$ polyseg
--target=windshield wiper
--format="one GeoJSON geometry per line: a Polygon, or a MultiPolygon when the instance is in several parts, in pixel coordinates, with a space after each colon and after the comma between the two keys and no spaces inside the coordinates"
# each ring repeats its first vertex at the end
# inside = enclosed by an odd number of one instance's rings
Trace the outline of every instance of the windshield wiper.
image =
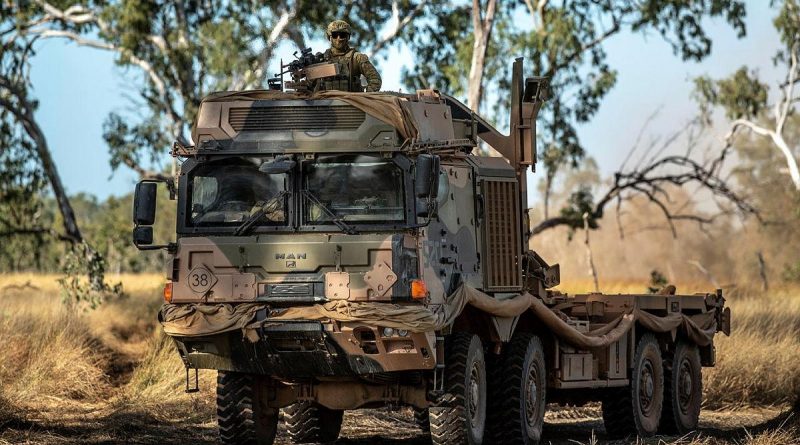
{"type": "Polygon", "coordinates": [[[305,197],[320,208],[331,220],[337,227],[345,233],[352,235],[359,234],[352,226],[348,224],[341,218],[336,215],[331,209],[326,206],[314,195],[308,190],[303,190],[302,192],[304,197],[305,197]]]}
{"type": "Polygon", "coordinates": [[[247,234],[255,225],[260,219],[268,215],[277,211],[281,206],[283,197],[287,195],[288,191],[283,191],[278,194],[262,205],[260,207],[257,211],[244,220],[242,224],[237,227],[234,232],[235,236],[247,234]]]}

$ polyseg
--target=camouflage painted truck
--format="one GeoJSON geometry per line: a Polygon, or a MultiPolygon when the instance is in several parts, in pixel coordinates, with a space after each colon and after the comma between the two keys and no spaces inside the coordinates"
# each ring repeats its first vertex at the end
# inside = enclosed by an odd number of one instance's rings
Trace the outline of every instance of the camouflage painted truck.
{"type": "Polygon", "coordinates": [[[176,145],[174,155],[183,158],[177,186],[177,241],[164,246],[153,245],[156,183],[144,181],[136,186],[134,240],[141,249],[166,248],[170,254],[160,320],[186,366],[187,390],[197,390],[197,369],[217,369],[217,412],[220,440],[224,444],[274,443],[281,408],[289,437],[296,443],[335,441],[339,434],[345,409],[410,405],[435,444],[537,443],[541,437],[546,403],[579,404],[599,399],[608,436],[621,437],[693,430],[697,425],[701,401],[701,367],[715,365],[714,333],[729,330],[730,314],[720,293],[674,296],[674,290],[652,295],[565,295],[551,289],[559,284],[559,270],[530,249],[525,172],[535,165],[535,118],[548,90],[546,78],[523,78],[521,58],[513,65],[510,135],[503,135],[453,97],[429,89],[412,94],[332,92],[297,94],[268,90],[214,94],[202,101],[193,131],[195,146],[176,145]],[[471,154],[480,142],[495,148],[503,157],[484,157],[471,154]]]}

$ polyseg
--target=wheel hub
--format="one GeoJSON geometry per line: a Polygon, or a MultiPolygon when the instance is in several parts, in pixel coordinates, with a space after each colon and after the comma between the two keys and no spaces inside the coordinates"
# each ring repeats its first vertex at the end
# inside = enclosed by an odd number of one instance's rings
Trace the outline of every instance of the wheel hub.
{"type": "Polygon", "coordinates": [[[525,400],[525,411],[527,426],[532,429],[535,428],[538,417],[538,397],[539,399],[537,386],[538,376],[538,371],[535,366],[531,366],[530,370],[526,376],[524,400],[525,400]]]}
{"type": "Polygon", "coordinates": [[[655,383],[652,363],[648,361],[643,364],[642,369],[640,374],[639,397],[641,409],[643,413],[648,414],[651,408],[655,390],[655,383]]]}
{"type": "Polygon", "coordinates": [[[467,407],[469,412],[469,416],[474,425],[477,420],[480,394],[480,371],[476,362],[474,363],[470,373],[470,378],[468,386],[467,403],[467,407]]]}
{"type": "Polygon", "coordinates": [[[691,367],[688,361],[684,360],[681,364],[678,377],[678,396],[679,406],[684,415],[688,412],[692,397],[693,389],[693,385],[691,367]]]}

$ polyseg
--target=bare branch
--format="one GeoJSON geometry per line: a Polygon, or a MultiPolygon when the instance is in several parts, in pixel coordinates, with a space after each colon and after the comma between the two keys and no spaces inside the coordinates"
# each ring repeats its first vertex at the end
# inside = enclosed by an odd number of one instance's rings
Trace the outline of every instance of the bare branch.
{"type": "MultiPolygon", "coordinates": [[[[718,214],[708,215],[685,213],[688,203],[676,206],[672,202],[668,187],[683,187],[693,184],[726,202],[733,204],[733,208],[741,214],[752,215],[761,220],[759,213],[745,198],[732,190],[723,176],[722,167],[730,149],[723,149],[712,161],[700,162],[683,155],[671,155],[651,160],[648,164],[629,171],[616,173],[610,187],[596,202],[588,216],[592,219],[601,219],[604,214],[605,206],[616,200],[617,221],[620,226],[620,236],[624,236],[619,219],[622,202],[638,195],[644,197],[660,210],[675,237],[678,233],[675,221],[689,221],[697,223],[701,228],[712,223],[720,216],[732,213],[723,209],[718,214]]],[[[582,222],[571,218],[561,216],[552,218],[547,218],[532,229],[531,234],[535,235],[557,226],[580,227],[582,222]]],[[[690,126],[683,129],[678,133],[689,133],[688,141],[690,145],[696,144],[698,139],[692,135],[690,126]]],[[[674,141],[679,138],[673,134],[667,141],[674,141]]]]}
{"type": "Polygon", "coordinates": [[[394,0],[392,4],[393,15],[389,22],[394,22],[394,26],[387,30],[381,37],[366,53],[371,58],[388,44],[395,39],[406,26],[419,15],[421,14],[427,4],[427,0],[421,0],[413,10],[400,20],[398,2],[394,0]]]}
{"type": "MultiPolygon", "coordinates": [[[[131,51],[107,42],[87,38],[73,31],[43,27],[45,23],[58,22],[74,25],[83,25],[94,24],[102,32],[109,35],[115,34],[108,24],[91,11],[80,5],[74,5],[62,11],[49,3],[41,0],[36,0],[45,12],[45,16],[35,22],[36,26],[25,25],[21,28],[20,35],[27,35],[44,38],[65,38],[79,45],[99,49],[115,52],[132,64],[139,67],[150,79],[171,122],[173,129],[176,129],[176,137],[182,135],[183,123],[174,107],[174,103],[164,80],[158,73],[151,63],[134,55],[131,51]]],[[[148,35],[147,39],[166,55],[168,51],[167,44],[161,36],[153,35],[148,35]]]]}
{"type": "Polygon", "coordinates": [[[251,81],[239,86],[234,86],[234,90],[257,87],[263,84],[265,80],[268,76],[267,71],[269,62],[272,58],[276,46],[280,38],[287,33],[287,27],[297,14],[297,3],[295,2],[290,9],[283,11],[280,17],[270,33],[257,60],[257,64],[252,71],[251,81]]]}
{"type": "Polygon", "coordinates": [[[613,17],[611,27],[591,41],[583,44],[573,53],[566,57],[557,64],[551,65],[548,71],[548,76],[551,76],[558,71],[573,63],[587,51],[599,45],[612,36],[618,33],[621,29],[621,22],[617,17],[613,17]]]}

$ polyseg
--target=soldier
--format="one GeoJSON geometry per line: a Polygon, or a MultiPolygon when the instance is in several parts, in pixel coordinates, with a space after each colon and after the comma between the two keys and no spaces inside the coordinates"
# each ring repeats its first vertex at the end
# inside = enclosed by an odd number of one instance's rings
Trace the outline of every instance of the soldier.
{"type": "Polygon", "coordinates": [[[363,92],[360,77],[363,73],[367,81],[366,92],[379,92],[382,83],[381,76],[365,54],[361,53],[350,47],[348,43],[350,35],[350,25],[342,20],[335,20],[328,25],[326,33],[332,47],[324,52],[325,61],[336,63],[340,66],[340,75],[318,79],[314,85],[314,91],[329,90],[339,90],[357,92],[363,92]]]}

